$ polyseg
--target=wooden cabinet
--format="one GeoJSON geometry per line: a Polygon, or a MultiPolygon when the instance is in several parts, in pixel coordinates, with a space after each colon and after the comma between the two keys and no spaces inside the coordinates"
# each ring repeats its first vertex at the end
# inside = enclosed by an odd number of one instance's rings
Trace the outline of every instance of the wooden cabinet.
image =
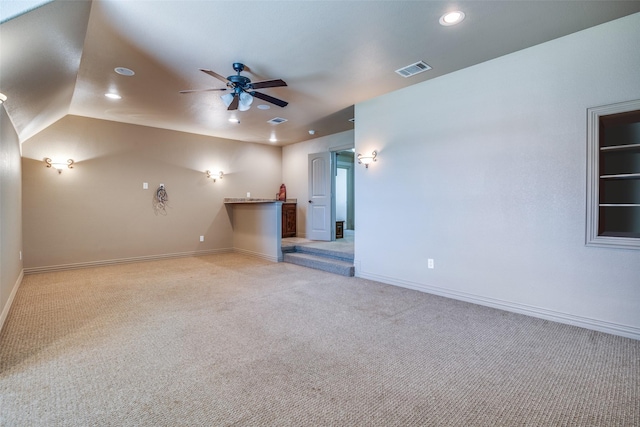
{"type": "Polygon", "coordinates": [[[588,217],[588,225],[592,229],[587,244],[634,248],[640,248],[640,108],[640,101],[637,101],[603,108],[590,116],[591,136],[590,144],[591,158],[590,164],[591,186],[590,193],[591,213],[588,217]]]}
{"type": "Polygon", "coordinates": [[[296,222],[297,203],[283,203],[282,208],[282,237],[296,237],[297,230],[296,229],[296,222]]]}

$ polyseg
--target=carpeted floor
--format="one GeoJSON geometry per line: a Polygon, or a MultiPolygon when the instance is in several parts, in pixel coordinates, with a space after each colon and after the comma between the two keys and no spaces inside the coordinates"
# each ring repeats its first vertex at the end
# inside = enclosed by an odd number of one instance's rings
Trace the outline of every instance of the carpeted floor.
{"type": "Polygon", "coordinates": [[[222,254],[25,276],[0,337],[0,426],[495,426],[640,426],[640,342],[355,278],[347,278],[284,263],[272,263],[238,254],[222,254]]]}

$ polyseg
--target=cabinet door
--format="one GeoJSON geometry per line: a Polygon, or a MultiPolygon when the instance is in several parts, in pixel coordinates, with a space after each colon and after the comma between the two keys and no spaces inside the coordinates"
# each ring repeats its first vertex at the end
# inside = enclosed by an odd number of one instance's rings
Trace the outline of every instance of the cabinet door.
{"type": "Polygon", "coordinates": [[[296,225],[296,204],[288,203],[282,205],[282,237],[295,237],[297,232],[296,225]]]}

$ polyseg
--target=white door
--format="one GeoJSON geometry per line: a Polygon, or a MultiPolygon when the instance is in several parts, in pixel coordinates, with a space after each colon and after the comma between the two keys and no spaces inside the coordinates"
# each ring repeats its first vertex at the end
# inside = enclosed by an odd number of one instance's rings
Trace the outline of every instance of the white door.
{"type": "Polygon", "coordinates": [[[330,241],[332,238],[332,212],[331,205],[332,201],[331,196],[332,183],[331,176],[331,157],[332,153],[327,152],[308,155],[309,190],[308,192],[309,196],[307,214],[307,238],[313,240],[330,241]]]}

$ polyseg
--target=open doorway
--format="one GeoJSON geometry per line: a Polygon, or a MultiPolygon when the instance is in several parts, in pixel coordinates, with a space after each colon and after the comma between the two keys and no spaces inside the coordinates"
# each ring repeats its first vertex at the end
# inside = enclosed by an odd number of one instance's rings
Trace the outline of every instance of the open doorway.
{"type": "Polygon", "coordinates": [[[341,233],[337,233],[336,238],[340,238],[339,234],[346,235],[344,234],[352,235],[355,229],[354,212],[355,214],[354,203],[354,160],[355,156],[353,150],[335,151],[335,163],[334,197],[335,220],[337,225],[345,232],[341,233]]]}

